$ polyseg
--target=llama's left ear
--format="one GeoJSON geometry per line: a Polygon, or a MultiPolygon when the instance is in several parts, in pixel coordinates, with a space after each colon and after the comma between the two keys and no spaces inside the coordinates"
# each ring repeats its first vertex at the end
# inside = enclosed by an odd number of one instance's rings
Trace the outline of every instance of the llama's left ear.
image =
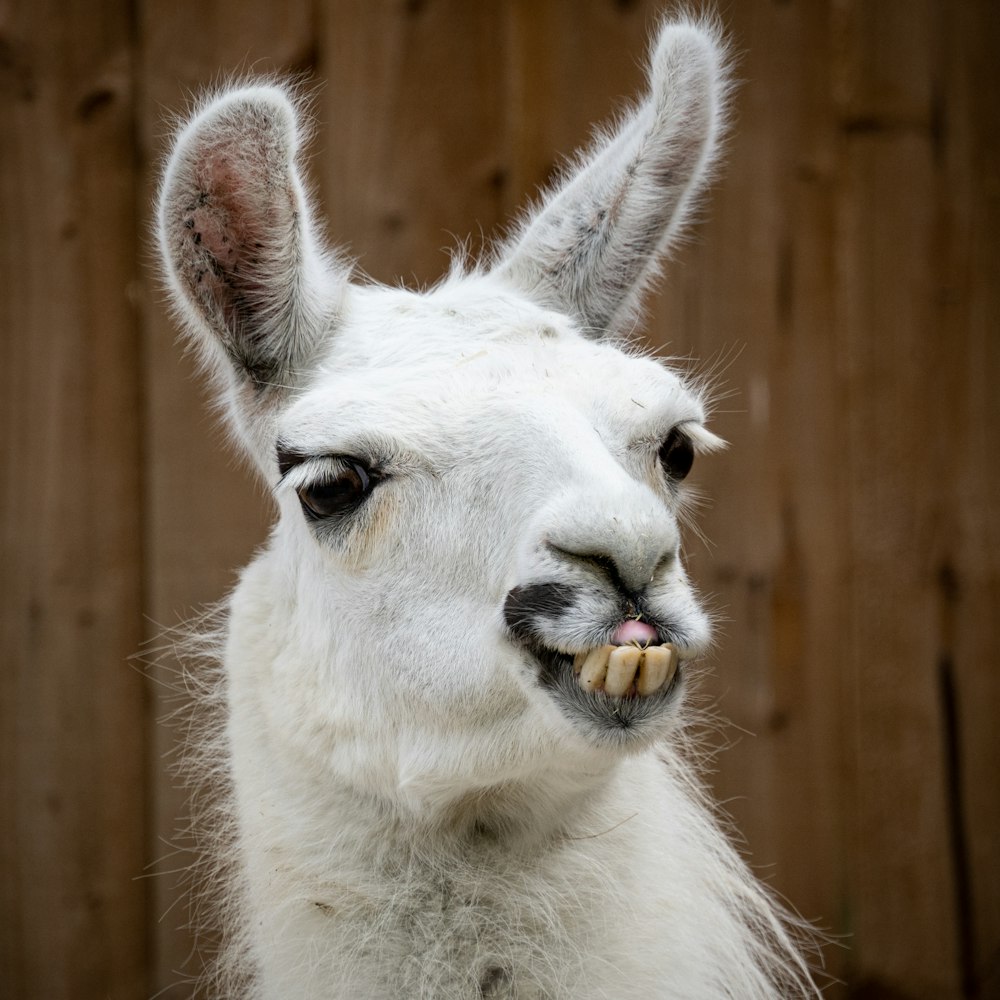
{"type": "Polygon", "coordinates": [[[160,195],[158,229],[160,249],[173,302],[203,357],[227,387],[236,388],[242,401],[272,399],[313,365],[318,346],[336,313],[347,278],[346,269],[334,266],[312,230],[311,215],[296,161],[303,126],[288,92],[278,86],[258,85],[230,91],[206,103],[178,135],[165,173],[160,195]]]}
{"type": "Polygon", "coordinates": [[[677,237],[710,176],[718,148],[727,91],[724,50],[716,30],[710,25],[686,21],[663,26],[650,63],[650,93],[632,114],[575,167],[561,185],[547,195],[539,209],[520,227],[495,269],[536,300],[574,316],[587,336],[598,337],[628,332],[638,316],[643,289],[657,273],[659,261],[677,237]]]}

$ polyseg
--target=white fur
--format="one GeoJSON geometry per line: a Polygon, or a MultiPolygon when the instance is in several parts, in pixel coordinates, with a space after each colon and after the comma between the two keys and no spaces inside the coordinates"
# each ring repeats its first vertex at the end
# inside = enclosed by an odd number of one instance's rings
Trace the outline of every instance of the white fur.
{"type": "Polygon", "coordinates": [[[271,1000],[295,998],[742,998],[812,995],[815,989],[776,905],[748,872],[721,832],[686,759],[688,712],[678,691],[623,724],[607,697],[585,695],[557,668],[547,685],[532,645],[571,654],[610,641],[628,592],[683,650],[685,674],[709,641],[709,627],[679,559],[682,486],[666,477],[656,453],[673,428],[683,428],[699,452],[715,449],[703,399],[671,369],[621,348],[648,279],[682,225],[713,163],[726,88],[718,39],[702,24],[665,24],[652,59],[651,95],[550,195],[487,269],[453,276],[426,293],[353,285],[348,270],[321,247],[295,162],[302,125],[287,91],[261,84],[223,93],[206,102],[178,134],[162,186],[158,234],[174,306],[217,381],[235,435],[273,491],[280,512],[269,543],[245,571],[229,602],[223,645],[226,727],[199,759],[231,784],[231,874],[225,895],[232,943],[217,992],[271,1000]],[[297,492],[342,472],[349,458],[384,478],[356,511],[318,522],[305,518],[297,492]],[[564,602],[530,614],[527,640],[505,614],[515,593],[534,584],[549,584],[564,602]]]}

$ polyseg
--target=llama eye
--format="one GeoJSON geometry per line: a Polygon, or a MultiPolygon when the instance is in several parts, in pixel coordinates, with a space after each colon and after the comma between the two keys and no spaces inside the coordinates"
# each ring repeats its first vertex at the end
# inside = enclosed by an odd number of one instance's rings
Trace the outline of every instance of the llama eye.
{"type": "Polygon", "coordinates": [[[338,474],[301,487],[297,493],[306,516],[314,520],[346,515],[361,505],[373,488],[376,481],[369,470],[358,461],[347,461],[342,471],[338,474]]]}
{"type": "Polygon", "coordinates": [[[658,454],[661,465],[667,474],[672,480],[681,481],[687,476],[693,465],[695,454],[691,440],[675,427],[660,448],[658,454]]]}

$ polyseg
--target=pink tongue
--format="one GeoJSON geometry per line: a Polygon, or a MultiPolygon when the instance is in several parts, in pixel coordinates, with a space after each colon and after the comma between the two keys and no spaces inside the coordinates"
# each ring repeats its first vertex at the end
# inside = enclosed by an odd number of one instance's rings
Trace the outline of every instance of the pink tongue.
{"type": "Polygon", "coordinates": [[[646,643],[654,641],[657,637],[657,631],[646,623],[634,620],[629,620],[624,622],[616,629],[611,638],[612,645],[625,645],[633,642],[646,643]]]}

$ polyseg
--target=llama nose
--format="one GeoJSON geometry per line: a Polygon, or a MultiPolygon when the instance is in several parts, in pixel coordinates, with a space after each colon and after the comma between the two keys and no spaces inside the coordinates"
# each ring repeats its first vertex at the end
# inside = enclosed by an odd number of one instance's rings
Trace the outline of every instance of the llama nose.
{"type": "Polygon", "coordinates": [[[547,539],[548,547],[562,558],[587,563],[602,570],[623,594],[640,594],[659,575],[668,570],[677,560],[679,548],[679,535],[673,519],[662,511],[633,511],[631,516],[622,514],[571,522],[556,532],[550,532],[547,539]]]}
{"type": "Polygon", "coordinates": [[[676,557],[676,548],[659,552],[654,556],[651,550],[626,552],[619,550],[613,553],[598,548],[568,548],[550,541],[549,548],[562,558],[591,565],[601,570],[624,596],[641,594],[657,576],[672,565],[676,557]]]}

